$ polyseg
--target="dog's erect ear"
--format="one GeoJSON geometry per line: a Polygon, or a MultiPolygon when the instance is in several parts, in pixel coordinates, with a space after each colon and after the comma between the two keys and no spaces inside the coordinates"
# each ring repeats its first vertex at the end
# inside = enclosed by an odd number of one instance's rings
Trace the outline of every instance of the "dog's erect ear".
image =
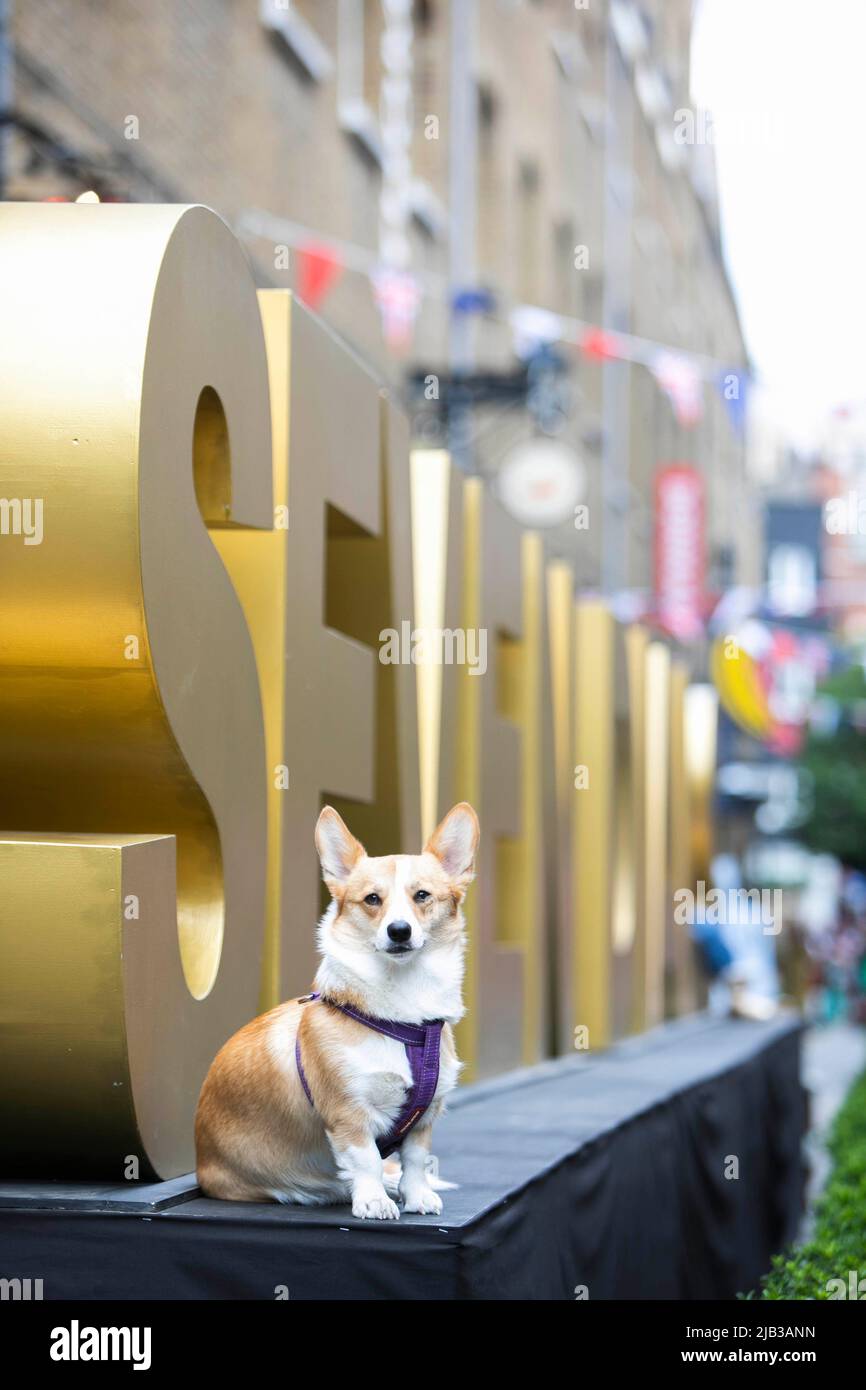
{"type": "Polygon", "coordinates": [[[438,858],[446,874],[461,888],[467,887],[474,876],[475,859],[480,835],[478,819],[474,810],[467,802],[460,802],[451,809],[436,829],[424,849],[438,858]]]}
{"type": "Polygon", "coordinates": [[[325,882],[333,894],[348,877],[359,858],[365,854],[364,847],[351,833],[338,813],[331,806],[325,806],[321,812],[316,826],[315,840],[325,882]]]}

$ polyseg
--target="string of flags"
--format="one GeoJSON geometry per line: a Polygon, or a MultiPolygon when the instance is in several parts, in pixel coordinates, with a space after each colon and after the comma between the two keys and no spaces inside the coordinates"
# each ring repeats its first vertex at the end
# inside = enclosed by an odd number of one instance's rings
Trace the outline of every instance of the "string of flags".
{"type": "MultiPolygon", "coordinates": [[[[704,387],[711,386],[724,404],[732,430],[742,438],[747,420],[748,397],[753,381],[748,369],[626,332],[616,331],[533,305],[514,305],[506,312],[516,355],[525,362],[541,350],[558,345],[575,347],[585,360],[598,363],[617,362],[640,364],[648,369],[669,401],[678,424],[685,429],[696,427],[704,415],[704,387]]],[[[247,235],[270,238],[279,234],[295,249],[297,293],[312,309],[319,309],[347,269],[367,275],[381,320],[385,341],[391,351],[404,355],[411,347],[417,320],[425,297],[449,300],[453,313],[490,318],[499,316],[503,307],[494,292],[485,286],[465,286],[452,291],[445,277],[385,263],[374,253],[353,245],[317,237],[295,224],[252,210],[242,216],[239,230],[247,235]]]]}
{"type": "Polygon", "coordinates": [[[541,348],[560,342],[575,344],[586,359],[597,362],[621,361],[641,364],[649,370],[668,399],[679,425],[688,429],[699,423],[703,415],[705,383],[713,385],[724,402],[732,428],[741,438],[745,430],[748,390],[752,378],[743,367],[724,367],[716,359],[673,349],[666,345],[628,333],[606,330],[600,326],[564,318],[549,310],[520,305],[511,309],[510,322],[516,354],[525,360],[541,348]]]}

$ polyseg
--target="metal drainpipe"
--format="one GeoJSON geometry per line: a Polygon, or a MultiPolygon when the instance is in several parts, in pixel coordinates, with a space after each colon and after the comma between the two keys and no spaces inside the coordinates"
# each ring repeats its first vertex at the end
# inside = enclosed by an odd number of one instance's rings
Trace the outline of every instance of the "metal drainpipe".
{"type": "MultiPolygon", "coordinates": [[[[11,0],[0,0],[0,114],[7,115],[12,110],[12,86],[11,17],[11,0]]],[[[7,176],[8,149],[10,133],[10,127],[4,123],[0,128],[0,201],[5,197],[7,176]]]]}
{"type": "MultiPolygon", "coordinates": [[[[474,65],[474,51],[476,27],[476,0],[451,0],[450,161],[450,246],[449,277],[451,292],[474,285],[476,270],[478,109],[474,65]]],[[[452,304],[450,326],[450,359],[452,372],[471,372],[474,365],[474,327],[470,315],[456,313],[452,304]]],[[[470,406],[452,410],[449,425],[449,447],[455,464],[465,472],[475,472],[471,436],[472,417],[470,406]]]]}
{"type": "MultiPolygon", "coordinates": [[[[630,80],[609,17],[606,46],[605,98],[606,105],[603,321],[605,329],[628,331],[630,324],[633,187],[633,142],[630,80]]],[[[603,367],[603,451],[602,464],[603,522],[602,545],[602,588],[609,596],[629,585],[630,517],[630,369],[627,363],[607,360],[603,367]]]]}

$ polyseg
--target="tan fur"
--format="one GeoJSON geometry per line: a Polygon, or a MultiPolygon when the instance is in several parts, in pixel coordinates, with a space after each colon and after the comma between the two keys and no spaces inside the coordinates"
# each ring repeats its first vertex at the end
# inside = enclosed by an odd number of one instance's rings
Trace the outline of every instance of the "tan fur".
{"type": "Polygon", "coordinates": [[[338,1046],[360,1044],[368,1032],[362,1025],[330,1009],[289,1001],[244,1026],[221,1050],[208,1073],[199,1102],[196,1119],[198,1181],[208,1195],[243,1200],[269,1200],[285,1167],[287,1138],[306,1147],[321,1145],[323,1127],[343,1145],[363,1142],[364,1128],[343,1084],[343,1073],[335,1061],[338,1046]],[[294,1062],[296,1030],[300,1029],[305,1074],[316,1103],[311,1110],[294,1062]],[[223,1166],[230,1153],[233,1173],[226,1173],[223,1166]]]}
{"type": "MultiPolygon", "coordinates": [[[[364,857],[351,872],[346,882],[335,892],[336,885],[328,884],[338,908],[338,915],[334,925],[335,940],[367,938],[373,935],[387,914],[387,887],[395,878],[397,856],[370,858],[364,857]],[[369,907],[364,900],[370,893],[379,890],[384,900],[379,908],[369,907]]],[[[438,859],[429,850],[418,856],[399,856],[404,859],[411,859],[414,870],[408,882],[409,891],[426,890],[432,895],[427,902],[417,905],[417,913],[437,940],[444,942],[455,939],[462,929],[459,912],[465,893],[465,887],[449,879],[438,859]]]]}
{"type": "MultiPolygon", "coordinates": [[[[404,1092],[405,1055],[397,1044],[378,1035],[322,1001],[292,1000],[247,1024],[218,1052],[202,1087],[195,1123],[198,1181],[207,1195],[230,1200],[334,1201],[353,1197],[353,1208],[361,1215],[393,1215],[389,1198],[360,1200],[357,1185],[382,1186],[382,1172],[370,1116],[383,1115],[382,1105],[395,1106],[404,1092]],[[305,1074],[315,1104],[311,1107],[298,1074],[295,1058],[295,1038],[299,1036],[305,1074]],[[360,1164],[354,1179],[351,1163],[360,1164]]],[[[462,963],[463,924],[460,906],[471,878],[478,824],[470,807],[459,806],[443,821],[421,855],[370,858],[329,807],[321,816],[316,835],[324,874],[334,901],[327,938],[336,960],[358,961],[369,971],[391,952],[386,930],[396,901],[405,913],[407,902],[427,960],[449,960],[456,950],[462,963]],[[447,837],[456,812],[461,815],[464,841],[469,817],[474,828],[470,848],[457,857],[447,837]],[[372,892],[381,897],[379,905],[364,902],[372,892]],[[414,902],[419,889],[430,895],[424,902],[414,902]]],[[[425,1202],[436,1201],[419,1176],[420,1150],[429,1151],[433,1122],[443,1108],[444,1094],[438,1093],[404,1151],[404,1178],[415,1193],[413,1210],[438,1210],[425,1202]],[[411,1161],[407,1180],[405,1169],[406,1154],[411,1161]]],[[[350,970],[330,981],[327,997],[365,1013],[376,1013],[363,969],[356,978],[350,970]]],[[[440,1085],[452,1086],[459,1067],[452,1029],[446,1021],[441,1038],[440,1085]]],[[[407,1007],[399,986],[416,977],[401,973],[406,967],[386,964],[381,969],[394,971],[395,1006],[407,1007]]],[[[385,1010],[385,1017],[406,1016],[385,1010]]]]}
{"type": "Polygon", "coordinates": [[[313,1142],[315,1122],[298,1077],[279,1061],[267,1043],[271,1029],[278,1029],[293,1042],[303,1006],[292,1000],[247,1024],[222,1047],[208,1073],[199,1100],[195,1125],[198,1181],[207,1195],[237,1200],[271,1200],[271,1193],[261,1180],[265,1172],[278,1173],[283,1161],[281,1130],[292,1131],[298,1143],[313,1142]]]}

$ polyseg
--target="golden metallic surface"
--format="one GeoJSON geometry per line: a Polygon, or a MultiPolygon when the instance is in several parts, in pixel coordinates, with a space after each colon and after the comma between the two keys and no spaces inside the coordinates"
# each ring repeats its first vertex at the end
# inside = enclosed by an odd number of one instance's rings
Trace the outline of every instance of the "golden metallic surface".
{"type": "Polygon", "coordinates": [[[655,801],[649,778],[657,774],[657,747],[665,748],[665,733],[654,728],[648,681],[649,644],[646,632],[638,626],[621,627],[600,600],[578,600],[575,611],[574,683],[576,783],[573,795],[572,990],[572,1027],[587,1027],[589,1047],[596,1049],[645,1026],[646,980],[656,965],[646,930],[651,904],[648,888],[649,808],[655,801]]]}
{"type": "Polygon", "coordinates": [[[520,827],[518,836],[500,841],[497,888],[498,938],[519,947],[523,956],[522,1060],[527,1066],[546,1054],[547,1006],[545,979],[549,966],[546,921],[545,848],[543,838],[544,760],[546,748],[544,711],[549,694],[545,677],[546,628],[543,539],[537,532],[524,532],[518,536],[522,610],[519,638],[502,641],[498,646],[499,674],[499,712],[519,729],[520,827]]]}
{"type": "Polygon", "coordinates": [[[200,1005],[188,992],[179,966],[176,923],[175,842],[171,836],[4,834],[0,835],[0,1012],[3,1022],[3,1063],[0,1067],[0,1163],[4,1176],[103,1177],[119,1182],[131,1177],[172,1176],[188,1171],[192,1157],[190,1127],[200,1081],[185,1054],[207,1064],[201,1045],[200,1005]]]}
{"type": "Polygon", "coordinates": [[[541,538],[518,529],[478,479],[463,480],[442,451],[410,453],[406,420],[349,351],[287,292],[255,291],[236,241],[207,209],[84,205],[1,205],[0,210],[0,490],[10,517],[39,517],[39,537],[20,528],[0,537],[0,826],[0,918],[0,1161],[4,1171],[121,1177],[133,1157],[142,1175],[172,1176],[192,1166],[191,1120],[199,1084],[217,1048],[247,1017],[309,986],[316,960],[314,928],[323,902],[311,832],[323,800],[333,801],[372,853],[415,849],[456,799],[470,800],[483,826],[477,882],[468,896],[467,1018],[459,1030],[468,1076],[483,1076],[538,1059],[554,1034],[559,1051],[571,1050],[575,1025],[587,1025],[593,1049],[663,1018],[668,957],[668,1012],[689,1009],[700,996],[690,943],[672,935],[671,890],[709,876],[716,700],[639,627],[621,628],[600,601],[574,601],[570,568],[545,562],[541,538]],[[469,664],[413,659],[415,632],[463,638],[469,664]]]}
{"type": "Polygon", "coordinates": [[[413,589],[412,532],[405,522],[410,513],[409,431],[406,417],[384,393],[380,393],[380,461],[381,523],[378,535],[366,535],[351,527],[331,542],[327,575],[328,601],[325,621],[380,653],[375,668],[374,786],[370,801],[348,803],[338,797],[332,798],[370,854],[417,853],[422,846],[419,758],[417,672],[410,644],[415,606],[413,589]]]}
{"type": "Polygon", "coordinates": [[[674,919],[674,894],[683,887],[695,891],[690,850],[691,817],[686,769],[685,729],[685,705],[689,676],[685,663],[676,659],[671,662],[669,743],[670,759],[668,861],[668,889],[666,919],[666,1015],[676,1016],[692,1012],[702,1005],[694,945],[686,925],[678,925],[674,919]]]}
{"type": "Polygon", "coordinates": [[[548,958],[548,991],[553,1018],[552,1048],[556,1052],[569,1052],[574,1046],[573,1028],[572,965],[574,924],[572,910],[573,877],[572,870],[573,803],[575,787],[573,704],[574,578],[570,565],[556,561],[547,566],[547,623],[549,666],[548,696],[549,732],[543,755],[546,786],[544,832],[547,860],[548,958]]]}
{"type": "MultiPolygon", "coordinates": [[[[455,470],[445,450],[414,449],[411,459],[411,515],[415,626],[419,633],[453,633],[461,630],[464,600],[464,513],[465,501],[462,475],[455,470]]],[[[424,842],[454,803],[463,733],[460,692],[462,673],[457,665],[441,660],[428,647],[416,666],[422,835],[424,842]]]]}
{"type": "Polygon", "coordinates": [[[669,751],[668,740],[670,713],[670,651],[664,643],[653,640],[646,651],[646,685],[645,708],[646,730],[645,761],[645,905],[644,1010],[640,1023],[640,1028],[653,1027],[664,1020],[664,984],[666,928],[669,909],[668,884],[669,751]]]}
{"type": "Polygon", "coordinates": [[[594,1050],[607,1046],[612,1039],[610,930],[612,901],[611,842],[614,809],[613,794],[614,740],[614,624],[608,609],[597,600],[579,600],[575,607],[574,676],[574,755],[576,768],[584,774],[584,784],[575,786],[573,825],[573,948],[571,961],[573,1013],[570,1026],[588,1029],[588,1045],[594,1050]]]}
{"type": "Polygon", "coordinates": [[[689,790],[691,870],[693,881],[702,881],[710,887],[710,863],[713,853],[713,834],[712,807],[715,774],[719,699],[714,688],[707,684],[692,684],[686,691],[684,708],[686,776],[689,790]]]}
{"type": "Polygon", "coordinates": [[[645,1028],[645,978],[647,943],[646,859],[647,757],[656,731],[647,729],[646,676],[648,636],[645,630],[635,625],[624,628],[617,623],[614,633],[614,712],[613,825],[611,869],[613,881],[611,911],[612,1032],[618,1038],[645,1028]]]}
{"type": "Polygon", "coordinates": [[[284,290],[259,292],[269,377],[276,526],[271,536],[223,535],[217,541],[244,608],[255,647],[265,715],[267,746],[268,854],[267,918],[261,1004],[264,1008],[308,989],[316,967],[315,926],[321,911],[320,875],[311,836],[324,797],[371,801],[374,789],[375,653],[327,624],[330,550],[342,534],[378,535],[381,527],[380,477],[380,404],[376,383],[327,329],[284,290]]]}
{"type": "Polygon", "coordinates": [[[536,562],[528,582],[537,595],[524,610],[524,562],[520,530],[475,477],[464,482],[463,630],[487,636],[487,672],[473,675],[469,666],[461,668],[455,789],[453,799],[467,799],[478,809],[481,826],[478,878],[468,902],[469,947],[467,977],[468,1016],[461,1026],[461,1055],[468,1057],[473,1076],[483,1076],[520,1065],[540,1026],[540,1006],[530,1002],[526,962],[527,949],[537,949],[527,933],[539,931],[539,922],[528,926],[522,915],[528,902],[536,902],[543,912],[543,863],[535,838],[540,830],[523,819],[528,804],[540,807],[540,784],[524,798],[524,778],[541,776],[541,769],[525,761],[525,733],[532,709],[538,707],[541,653],[541,572],[536,562]],[[525,610],[537,627],[528,640],[524,627],[525,610]]]}
{"type": "Polygon", "coordinates": [[[521,669],[518,714],[522,735],[521,762],[521,802],[520,873],[525,915],[522,936],[525,955],[523,1056],[525,1064],[535,1063],[548,1054],[551,1024],[548,976],[554,966],[548,923],[548,886],[544,818],[544,766],[553,754],[549,714],[551,694],[546,658],[548,648],[544,544],[541,535],[528,531],[521,539],[523,603],[521,669]]]}
{"type": "MultiPolygon", "coordinates": [[[[478,1077],[479,1017],[480,998],[482,907],[487,896],[492,894],[491,874],[482,872],[493,845],[486,836],[480,842],[476,881],[467,898],[464,909],[468,941],[464,993],[467,1012],[456,1031],[458,1048],[465,1065],[464,1075],[468,1081],[478,1077]]],[[[452,800],[465,799],[477,810],[483,831],[486,819],[482,796],[481,704],[482,698],[481,681],[487,677],[470,677],[465,669],[457,669],[456,694],[457,723],[452,726],[455,750],[453,763],[454,790],[452,800]]],[[[482,619],[482,582],[481,549],[483,490],[478,480],[470,479],[462,483],[462,517],[461,588],[459,622],[462,629],[480,630],[482,619]]]]}
{"type": "Polygon", "coordinates": [[[574,782],[572,728],[572,662],[574,577],[571,567],[563,562],[554,562],[547,566],[547,597],[551,703],[557,814],[570,814],[574,782]]]}
{"type": "Polygon", "coordinates": [[[468,799],[481,813],[482,839],[477,880],[465,903],[469,943],[466,989],[468,1012],[458,1031],[467,1079],[538,1058],[548,1026],[545,982],[548,970],[542,807],[545,764],[554,754],[545,739],[545,612],[541,544],[538,536],[521,534],[476,479],[465,481],[454,472],[446,455],[420,450],[413,458],[413,515],[417,626],[487,635],[487,669],[484,675],[470,675],[466,667],[430,663],[419,667],[420,742],[427,755],[425,807],[436,806],[434,824],[455,800],[468,799]]]}
{"type": "MultiPolygon", "coordinates": [[[[451,625],[446,621],[449,563],[453,569],[453,544],[456,539],[449,526],[452,496],[458,489],[447,451],[415,449],[411,457],[411,522],[415,628],[421,632],[440,631],[451,625]]],[[[445,668],[428,649],[416,668],[422,836],[425,843],[448,808],[442,808],[441,782],[443,700],[445,668]]]]}
{"type": "MultiPolygon", "coordinates": [[[[237,243],[220,219],[206,209],[146,206],[5,204],[0,213],[0,494],[41,502],[44,527],[40,545],[7,535],[0,549],[0,576],[4,597],[0,631],[0,824],[39,833],[177,836],[177,970],[198,1002],[191,1014],[162,1021],[177,1050],[165,1106],[174,1115],[174,1095],[188,1099],[219,1045],[255,1008],[264,890],[266,821],[262,719],[253,651],[239,602],[202,519],[221,527],[270,527],[272,517],[267,381],[262,331],[251,277],[237,243]]],[[[36,972],[21,1003],[26,1018],[52,1011],[51,991],[36,972]]],[[[83,919],[77,911],[40,925],[55,937],[80,936],[83,919]]],[[[165,1075],[154,1073],[135,1082],[154,1091],[136,1103],[157,1106],[165,1075]]],[[[192,1149],[175,1138],[165,1148],[188,1166],[192,1149]]],[[[84,1045],[89,1022],[82,1014],[70,1047],[84,1045]]]]}

